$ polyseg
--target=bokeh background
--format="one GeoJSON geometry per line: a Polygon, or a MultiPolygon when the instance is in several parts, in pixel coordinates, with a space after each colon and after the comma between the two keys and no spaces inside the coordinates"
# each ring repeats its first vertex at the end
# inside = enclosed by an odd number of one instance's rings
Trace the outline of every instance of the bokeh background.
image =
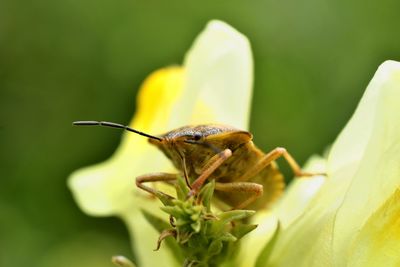
{"type": "MultiPolygon", "coordinates": [[[[400,2],[396,0],[365,1],[321,0],[285,1],[211,1],[63,0],[42,0],[36,1],[0,0],[0,163],[2,175],[0,189],[0,266],[79,266],[111,266],[109,256],[118,253],[134,258],[130,250],[127,230],[120,221],[114,218],[92,218],[82,213],[75,204],[66,186],[66,178],[74,169],[106,159],[118,145],[120,134],[114,131],[102,130],[83,131],[71,127],[71,121],[79,119],[98,119],[128,123],[134,111],[136,90],[147,74],[160,67],[181,63],[185,53],[196,36],[210,19],[222,19],[247,35],[251,42],[255,61],[255,81],[251,126],[257,144],[265,150],[284,145],[302,164],[311,154],[321,153],[335,138],[351,115],[366,86],[380,63],[388,59],[400,60],[400,2]]],[[[282,162],[282,167],[290,177],[286,164],[282,162]]]]}

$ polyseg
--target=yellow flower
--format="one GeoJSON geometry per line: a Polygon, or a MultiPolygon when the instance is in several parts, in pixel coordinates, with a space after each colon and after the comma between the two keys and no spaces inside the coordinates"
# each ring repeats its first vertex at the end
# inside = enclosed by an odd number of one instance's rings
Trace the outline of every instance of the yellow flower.
{"type": "MultiPolygon", "coordinates": [[[[268,259],[256,266],[282,266],[313,267],[326,266],[331,267],[400,266],[400,62],[388,61],[380,66],[362,98],[353,116],[333,145],[328,158],[327,164],[328,178],[298,217],[282,227],[277,236],[276,242],[268,259]]],[[[284,199],[293,197],[290,191],[284,199]]]]}
{"type": "MultiPolygon", "coordinates": [[[[190,124],[211,123],[222,123],[231,125],[241,129],[247,129],[248,124],[253,78],[251,49],[248,40],[241,34],[223,22],[213,20],[197,38],[185,58],[183,67],[170,67],[155,72],[147,78],[139,92],[137,110],[130,127],[152,134],[160,134],[172,129],[190,124]]],[[[173,170],[172,166],[156,148],[150,145],[144,137],[129,133],[124,133],[121,143],[112,157],[105,162],[78,170],[71,174],[68,184],[77,202],[83,211],[94,216],[118,216],[125,221],[133,238],[133,246],[139,258],[138,266],[180,266],[166,248],[154,253],[156,241],[159,235],[145,219],[140,210],[145,209],[157,215],[161,215],[160,203],[138,190],[135,185],[135,177],[147,173],[173,170]]]]}

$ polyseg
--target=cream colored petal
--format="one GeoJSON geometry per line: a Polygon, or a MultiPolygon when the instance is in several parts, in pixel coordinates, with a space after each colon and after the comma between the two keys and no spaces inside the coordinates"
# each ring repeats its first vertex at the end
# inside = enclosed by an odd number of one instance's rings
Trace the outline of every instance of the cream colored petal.
{"type": "MultiPolygon", "coordinates": [[[[131,241],[139,262],[135,262],[138,267],[144,267],[165,266],[178,267],[182,264],[177,262],[165,243],[163,243],[161,249],[154,251],[157,246],[157,241],[160,235],[141,213],[137,213],[138,210],[136,206],[132,208],[132,212],[126,212],[121,216],[128,228],[131,237],[131,241]]],[[[165,214],[159,214],[161,204],[157,201],[158,205],[154,205],[150,202],[157,202],[156,201],[149,201],[144,201],[140,203],[136,203],[140,208],[156,214],[161,218],[166,218],[165,214]]]]}
{"type": "Polygon", "coordinates": [[[253,65],[250,45],[246,37],[225,23],[220,21],[211,21],[206,28],[197,38],[185,58],[184,64],[186,72],[185,78],[184,93],[175,108],[174,115],[175,120],[170,125],[171,129],[182,126],[182,122],[189,122],[193,124],[216,123],[220,123],[234,126],[240,129],[247,129],[249,124],[250,104],[252,92],[253,74],[253,65]]]}
{"type": "Polygon", "coordinates": [[[354,115],[333,146],[328,164],[329,176],[326,182],[313,199],[304,214],[281,234],[268,266],[346,266],[349,248],[356,236],[373,212],[378,209],[400,184],[400,170],[398,162],[400,162],[400,104],[400,63],[389,61],[381,65],[367,89],[354,115]]]}
{"type": "Polygon", "coordinates": [[[347,267],[378,267],[382,266],[389,267],[396,267],[400,266],[400,190],[398,189],[393,194],[368,220],[357,235],[350,248],[347,267]]]}
{"type": "MultiPolygon", "coordinates": [[[[324,183],[326,179],[326,176],[320,175],[309,177],[297,178],[291,182],[281,199],[278,202],[273,208],[273,212],[279,219],[280,225],[283,230],[292,223],[307,210],[308,205],[324,183]]],[[[304,171],[316,173],[322,173],[326,172],[326,159],[314,154],[306,163],[303,169],[304,171]]]]}
{"type": "MultiPolygon", "coordinates": [[[[296,179],[289,187],[282,198],[273,209],[274,215],[280,220],[281,230],[277,242],[274,248],[269,261],[262,266],[311,266],[315,263],[318,264],[314,266],[329,266],[329,261],[330,255],[323,247],[319,247],[314,244],[318,243],[325,244],[325,242],[329,243],[333,221],[330,215],[337,207],[337,206],[327,208],[319,203],[317,199],[320,191],[327,179],[325,176],[314,176],[315,177],[296,179]],[[315,262],[317,257],[319,262],[315,262]]],[[[319,172],[324,172],[326,168],[326,159],[317,156],[313,156],[306,165],[305,170],[319,172]]]]}
{"type": "Polygon", "coordinates": [[[247,267],[254,266],[259,255],[264,247],[270,240],[273,236],[278,224],[278,218],[274,214],[269,211],[258,211],[252,219],[252,222],[258,225],[256,229],[249,233],[241,239],[241,245],[239,259],[239,266],[243,267],[247,267]]]}
{"type": "MultiPolygon", "coordinates": [[[[377,92],[376,96],[377,100],[371,103],[366,103],[370,109],[375,110],[375,115],[372,119],[373,125],[368,143],[362,156],[360,162],[349,187],[346,191],[343,202],[336,216],[336,220],[333,247],[335,255],[339,255],[339,257],[335,257],[336,266],[342,266],[345,261],[350,259],[346,257],[350,245],[370,216],[383,205],[388,198],[396,189],[400,187],[400,127],[400,62],[388,61],[383,64],[378,70],[371,84],[367,89],[367,93],[373,94],[377,92]]],[[[364,120],[369,120],[370,118],[364,116],[364,120]]]]}

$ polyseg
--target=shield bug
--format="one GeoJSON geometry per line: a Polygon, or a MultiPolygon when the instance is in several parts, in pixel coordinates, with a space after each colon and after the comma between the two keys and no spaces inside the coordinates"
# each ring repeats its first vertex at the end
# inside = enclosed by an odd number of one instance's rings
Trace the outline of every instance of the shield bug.
{"type": "Polygon", "coordinates": [[[185,178],[186,183],[190,190],[189,195],[196,195],[205,182],[215,179],[215,194],[217,199],[235,209],[247,208],[256,210],[266,207],[276,199],[283,191],[285,185],[283,176],[279,170],[275,160],[282,157],[286,160],[296,176],[309,176],[315,174],[303,172],[292,156],[283,147],[278,147],[267,153],[263,152],[252,143],[252,136],[250,132],[237,129],[229,126],[217,124],[210,124],[191,126],[185,126],[171,131],[159,136],[154,136],[117,123],[98,121],[76,121],[72,125],[85,126],[101,126],[124,129],[149,138],[149,142],[161,150],[181,173],[177,174],[163,173],[153,173],[140,176],[136,178],[136,186],[154,195],[161,193],[154,188],[146,185],[145,183],[161,181],[171,183],[181,175],[185,178]]]}

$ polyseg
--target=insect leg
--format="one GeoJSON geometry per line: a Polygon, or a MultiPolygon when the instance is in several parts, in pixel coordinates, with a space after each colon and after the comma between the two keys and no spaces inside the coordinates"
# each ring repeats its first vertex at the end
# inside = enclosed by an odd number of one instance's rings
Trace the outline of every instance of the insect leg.
{"type": "Polygon", "coordinates": [[[232,155],[232,151],[229,149],[225,149],[219,153],[214,156],[207,162],[206,167],[202,173],[191,185],[191,189],[189,193],[189,195],[194,195],[198,193],[204,183],[215,170],[225,161],[232,155]]]}
{"type": "Polygon", "coordinates": [[[283,156],[288,163],[290,167],[295,175],[296,176],[306,176],[321,175],[321,173],[311,173],[302,171],[300,167],[293,157],[289,154],[286,149],[281,147],[278,147],[273,150],[261,158],[257,164],[256,164],[239,178],[238,179],[237,181],[245,181],[256,175],[273,161],[283,156]]]}
{"type": "Polygon", "coordinates": [[[224,192],[235,193],[247,193],[250,195],[247,199],[231,209],[242,209],[244,208],[253,202],[258,198],[262,196],[263,192],[263,186],[259,184],[250,182],[240,182],[222,183],[216,182],[215,186],[215,190],[224,192]]]}
{"type": "Polygon", "coordinates": [[[155,189],[151,187],[144,185],[144,183],[151,182],[156,182],[161,181],[169,183],[178,179],[178,174],[163,173],[159,172],[161,173],[152,173],[139,176],[136,179],[136,186],[149,193],[155,196],[157,196],[161,194],[168,197],[172,199],[173,197],[155,189]]]}

